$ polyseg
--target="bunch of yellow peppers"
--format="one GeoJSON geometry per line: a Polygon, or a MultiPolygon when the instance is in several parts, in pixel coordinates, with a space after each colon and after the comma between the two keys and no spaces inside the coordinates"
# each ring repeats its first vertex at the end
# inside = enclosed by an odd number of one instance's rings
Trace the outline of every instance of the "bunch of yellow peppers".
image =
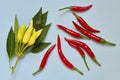
{"type": "Polygon", "coordinates": [[[17,58],[15,65],[12,67],[12,73],[14,73],[14,71],[19,60],[24,54],[24,53],[27,49],[29,47],[33,45],[34,45],[34,44],[36,40],[40,35],[43,30],[44,29],[41,29],[37,31],[35,29],[33,26],[33,20],[31,20],[29,25],[27,29],[26,27],[23,23],[21,26],[18,31],[17,37],[17,41],[15,42],[17,42],[15,51],[17,58]]]}

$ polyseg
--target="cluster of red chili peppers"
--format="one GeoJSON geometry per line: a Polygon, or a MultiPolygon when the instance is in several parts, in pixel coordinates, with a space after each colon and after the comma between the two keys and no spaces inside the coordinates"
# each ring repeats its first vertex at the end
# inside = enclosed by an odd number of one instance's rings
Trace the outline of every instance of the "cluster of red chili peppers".
{"type": "MultiPolygon", "coordinates": [[[[79,30],[80,32],[77,32],[64,26],[59,24],[57,25],[59,29],[60,28],[61,29],[72,36],[78,38],[89,38],[97,42],[105,44],[109,44],[113,46],[116,46],[116,44],[109,42],[106,40],[94,34],[95,33],[99,33],[100,31],[91,27],[84,19],[74,12],[73,13],[73,14],[76,18],[78,21],[83,27],[82,27],[75,22],[73,20],[72,22],[75,28],[79,30]],[[80,34],[81,31],[82,34],[80,34]]],[[[99,62],[97,60],[95,56],[95,55],[91,49],[86,43],[79,40],[71,39],[69,39],[65,37],[64,39],[68,42],[69,45],[77,50],[82,57],[85,64],[88,70],[89,70],[89,68],[86,61],[85,56],[85,54],[83,50],[81,49],[84,49],[95,63],[100,66],[101,66],[99,62]]],[[[69,61],[64,55],[62,49],[60,37],[58,34],[57,41],[57,48],[59,56],[62,62],[69,68],[76,71],[82,75],[83,75],[82,71],[81,71],[70,62],[69,61]]],[[[37,73],[43,69],[47,61],[48,57],[53,49],[55,48],[56,44],[53,44],[47,51],[44,56],[42,60],[38,70],[37,71],[33,73],[33,75],[37,73]]],[[[73,11],[82,11],[82,12],[87,10],[91,8],[92,6],[93,5],[90,5],[86,6],[71,6],[60,9],[59,10],[69,9],[73,11]]]]}

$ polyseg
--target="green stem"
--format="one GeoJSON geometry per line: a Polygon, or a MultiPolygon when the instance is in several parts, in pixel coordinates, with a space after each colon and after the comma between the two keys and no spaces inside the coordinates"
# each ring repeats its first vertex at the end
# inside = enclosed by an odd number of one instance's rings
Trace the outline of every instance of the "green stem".
{"type": "Polygon", "coordinates": [[[71,9],[71,6],[67,7],[65,7],[58,10],[60,11],[66,9],[71,9]]]}
{"type": "Polygon", "coordinates": [[[22,44],[22,42],[20,42],[20,46],[19,51],[20,53],[23,48],[24,48],[25,44],[22,44]]]}
{"type": "Polygon", "coordinates": [[[105,40],[104,38],[103,40],[102,38],[101,43],[106,43],[112,45],[112,46],[116,46],[116,44],[105,40]]]}
{"type": "Polygon", "coordinates": [[[80,35],[80,38],[87,39],[91,39],[87,37],[88,36],[80,35]]]}
{"type": "Polygon", "coordinates": [[[82,57],[86,66],[88,70],[90,70],[86,61],[85,56],[82,57]]]}
{"type": "Polygon", "coordinates": [[[27,49],[29,45],[28,44],[21,50],[21,54],[22,53],[27,49]]]}
{"type": "Polygon", "coordinates": [[[9,66],[11,70],[12,68],[10,64],[10,58],[9,61],[9,66]]]}
{"type": "Polygon", "coordinates": [[[17,57],[17,59],[14,66],[12,68],[12,74],[13,74],[16,67],[20,59],[20,57],[17,57]]]}
{"type": "Polygon", "coordinates": [[[15,50],[16,54],[18,51],[18,41],[16,43],[15,50]]]}
{"type": "Polygon", "coordinates": [[[84,74],[78,69],[79,68],[74,67],[72,69],[76,71],[82,75],[84,74]]]}
{"type": "Polygon", "coordinates": [[[77,19],[81,18],[80,17],[79,15],[73,12],[73,14],[76,18],[77,19]]]}
{"type": "Polygon", "coordinates": [[[20,52],[21,46],[21,42],[17,42],[16,51],[16,55],[18,56],[20,52]]]}
{"type": "Polygon", "coordinates": [[[31,75],[34,75],[38,73],[43,69],[41,68],[40,68],[31,75]]]}

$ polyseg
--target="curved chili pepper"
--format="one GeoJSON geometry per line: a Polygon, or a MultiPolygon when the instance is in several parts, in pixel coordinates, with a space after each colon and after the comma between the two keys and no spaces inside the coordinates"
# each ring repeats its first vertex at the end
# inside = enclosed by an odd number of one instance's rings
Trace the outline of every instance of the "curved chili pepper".
{"type": "Polygon", "coordinates": [[[53,45],[48,49],[43,58],[40,65],[38,70],[32,74],[34,75],[41,71],[41,69],[42,71],[45,66],[48,58],[52,50],[55,48],[56,44],[53,45]]]}
{"type": "Polygon", "coordinates": [[[85,56],[85,54],[81,48],[77,45],[67,41],[69,45],[75,48],[76,50],[77,48],[77,50],[80,54],[82,57],[87,68],[89,71],[89,68],[86,61],[85,56]]]}
{"type": "Polygon", "coordinates": [[[87,37],[82,35],[79,33],[65,27],[66,26],[61,25],[57,25],[58,27],[66,32],[71,35],[78,38],[87,38],[87,37]]]}
{"type": "Polygon", "coordinates": [[[60,36],[58,34],[57,43],[57,47],[59,56],[63,63],[69,68],[76,71],[82,75],[83,75],[83,73],[71,63],[70,63],[64,55],[62,51],[61,46],[60,36]]]}
{"type": "Polygon", "coordinates": [[[88,54],[94,62],[100,66],[101,66],[99,62],[97,60],[93,52],[87,44],[83,42],[71,39],[65,38],[64,39],[69,42],[70,42],[79,46],[83,48],[88,54]]]}
{"type": "Polygon", "coordinates": [[[73,11],[73,14],[81,25],[86,29],[91,32],[92,32],[96,33],[101,31],[98,30],[93,28],[81,17],[75,13],[73,11]]]}
{"type": "Polygon", "coordinates": [[[87,10],[91,8],[92,6],[93,5],[89,5],[85,6],[70,6],[59,9],[59,11],[67,9],[74,11],[81,11],[82,12],[87,10]]]}
{"type": "Polygon", "coordinates": [[[109,44],[113,46],[116,46],[116,44],[109,42],[102,38],[94,34],[93,34],[90,32],[86,30],[81,27],[76,23],[73,21],[72,21],[75,27],[82,33],[92,39],[96,41],[104,44],[105,43],[109,44]]]}

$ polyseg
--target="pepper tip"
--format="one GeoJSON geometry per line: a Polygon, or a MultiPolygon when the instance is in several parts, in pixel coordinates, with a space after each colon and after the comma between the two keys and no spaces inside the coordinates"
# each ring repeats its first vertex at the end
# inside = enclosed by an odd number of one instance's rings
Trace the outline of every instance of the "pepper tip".
{"type": "Polygon", "coordinates": [[[33,76],[42,70],[43,69],[39,69],[32,74],[33,76]]]}
{"type": "Polygon", "coordinates": [[[82,75],[83,75],[83,71],[82,73],[78,68],[74,67],[73,66],[73,70],[74,70],[81,74],[82,75]]]}

